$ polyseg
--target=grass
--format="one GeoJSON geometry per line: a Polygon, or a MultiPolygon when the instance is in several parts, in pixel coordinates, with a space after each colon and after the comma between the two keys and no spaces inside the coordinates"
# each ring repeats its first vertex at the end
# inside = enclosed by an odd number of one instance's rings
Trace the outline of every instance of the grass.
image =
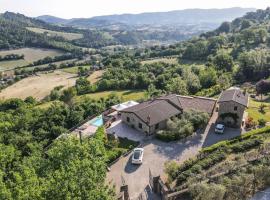
{"type": "MultiPolygon", "coordinates": [[[[68,73],[77,74],[78,72],[78,70],[79,66],[74,66],[76,67],[64,68],[60,70],[68,73]]],[[[89,69],[89,66],[82,66],[80,67],[87,68],[89,69]]]]}
{"type": "Polygon", "coordinates": [[[0,71],[2,71],[11,70],[17,67],[21,67],[26,65],[29,64],[28,62],[22,59],[18,60],[10,61],[0,61],[0,71]]]}
{"type": "Polygon", "coordinates": [[[106,70],[97,70],[99,71],[94,71],[87,79],[93,84],[97,82],[101,79],[102,76],[105,71],[106,70]]]}
{"type": "MultiPolygon", "coordinates": [[[[48,66],[50,64],[45,64],[36,66],[22,68],[25,69],[26,71],[31,70],[32,70],[37,67],[40,68],[44,68],[48,66]]],[[[69,60],[65,60],[52,63],[53,65],[54,63],[57,67],[61,66],[59,65],[63,63],[77,61],[77,59],[71,59],[69,60]]],[[[67,72],[62,69],[58,70],[60,71],[67,72]]],[[[70,68],[65,68],[68,69],[70,68]]]]}
{"type": "Polygon", "coordinates": [[[270,103],[266,102],[261,102],[251,99],[250,98],[249,104],[249,108],[247,109],[248,115],[249,117],[253,118],[253,120],[257,121],[259,119],[263,119],[267,121],[270,121],[270,103]],[[263,113],[259,111],[260,107],[260,106],[262,103],[267,106],[264,108],[265,112],[266,113],[263,113]]]}
{"type": "Polygon", "coordinates": [[[0,95],[0,99],[17,98],[25,99],[26,97],[31,96],[32,96],[38,100],[40,100],[50,94],[51,90],[57,86],[63,85],[65,88],[70,87],[75,85],[75,82],[77,78],[75,77],[71,74],[60,71],[55,71],[51,73],[40,73],[36,76],[32,76],[25,78],[6,88],[1,91],[0,95]]]}
{"type": "Polygon", "coordinates": [[[47,56],[52,57],[58,56],[63,54],[63,52],[59,50],[54,49],[36,48],[20,48],[22,49],[10,50],[4,51],[0,51],[0,56],[4,56],[10,54],[19,54],[19,55],[23,54],[24,56],[24,60],[29,63],[31,63],[40,59],[47,57],[47,56]]]}
{"type": "Polygon", "coordinates": [[[63,32],[53,31],[45,29],[32,27],[27,27],[27,29],[33,32],[37,33],[42,34],[46,33],[47,36],[59,36],[65,38],[67,40],[74,40],[79,39],[83,37],[83,35],[78,33],[71,33],[63,32]]]}
{"type": "Polygon", "coordinates": [[[101,98],[107,98],[110,96],[108,95],[115,94],[122,98],[123,103],[124,101],[135,100],[139,100],[144,98],[144,91],[140,90],[125,90],[123,91],[107,91],[94,93],[78,96],[76,98],[77,101],[79,101],[84,98],[86,97],[91,98],[97,100],[101,98]]]}
{"type": "Polygon", "coordinates": [[[162,62],[170,64],[177,64],[178,62],[177,58],[156,58],[158,59],[149,60],[141,61],[141,64],[151,64],[159,62],[162,62]]]}

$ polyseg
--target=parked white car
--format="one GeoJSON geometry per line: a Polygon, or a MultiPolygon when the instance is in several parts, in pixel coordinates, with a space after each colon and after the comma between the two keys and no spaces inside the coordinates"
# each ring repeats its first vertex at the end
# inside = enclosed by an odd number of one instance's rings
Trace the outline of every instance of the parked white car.
{"type": "Polygon", "coordinates": [[[217,124],[215,128],[215,133],[222,134],[224,133],[225,127],[223,124],[217,124]]]}
{"type": "Polygon", "coordinates": [[[142,148],[135,148],[133,151],[132,160],[132,164],[142,164],[143,157],[144,151],[144,149],[142,148]]]}

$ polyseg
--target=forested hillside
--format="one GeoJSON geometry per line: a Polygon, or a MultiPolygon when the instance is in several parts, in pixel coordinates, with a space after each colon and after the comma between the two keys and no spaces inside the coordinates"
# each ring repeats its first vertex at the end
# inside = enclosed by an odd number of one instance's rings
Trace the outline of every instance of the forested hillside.
{"type": "Polygon", "coordinates": [[[68,129],[75,125],[88,116],[99,113],[112,103],[111,99],[108,101],[93,101],[88,99],[78,104],[74,104],[71,107],[66,104],[55,104],[47,109],[41,109],[36,107],[36,101],[32,98],[28,98],[24,101],[15,99],[0,102],[0,189],[0,199],[55,199],[59,200],[66,199],[91,199],[114,200],[114,192],[111,187],[105,186],[106,168],[106,163],[108,159],[106,155],[103,136],[99,134],[89,140],[85,139],[81,145],[78,139],[73,137],[55,140],[60,135],[66,133],[68,129]]]}

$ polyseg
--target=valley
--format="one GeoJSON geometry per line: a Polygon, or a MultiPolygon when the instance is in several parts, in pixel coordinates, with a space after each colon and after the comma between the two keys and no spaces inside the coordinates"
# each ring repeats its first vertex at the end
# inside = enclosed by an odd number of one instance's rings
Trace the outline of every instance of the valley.
{"type": "Polygon", "coordinates": [[[60,199],[97,199],[108,200],[123,199],[212,200],[249,200],[258,192],[269,188],[270,128],[270,9],[236,8],[222,9],[189,9],[178,11],[98,16],[89,18],[64,19],[51,16],[29,17],[25,15],[8,11],[0,15],[0,181],[0,199],[60,199]],[[134,150],[140,151],[142,156],[136,159],[134,150]]]}

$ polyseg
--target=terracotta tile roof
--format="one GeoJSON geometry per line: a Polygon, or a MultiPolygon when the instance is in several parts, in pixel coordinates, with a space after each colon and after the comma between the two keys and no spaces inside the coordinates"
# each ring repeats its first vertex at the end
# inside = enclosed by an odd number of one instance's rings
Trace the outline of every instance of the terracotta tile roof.
{"type": "Polygon", "coordinates": [[[247,92],[245,95],[239,88],[233,87],[225,91],[223,91],[218,100],[218,103],[232,101],[236,102],[246,107],[248,106],[248,96],[247,92]]]}
{"type": "Polygon", "coordinates": [[[133,113],[138,117],[144,122],[151,126],[165,120],[170,118],[171,117],[182,113],[182,110],[180,102],[177,97],[176,95],[167,95],[169,96],[160,97],[156,99],[144,102],[126,109],[125,109],[120,112],[129,112],[133,113]]]}
{"type": "Polygon", "coordinates": [[[194,96],[193,97],[189,96],[182,96],[178,95],[178,98],[181,104],[184,111],[187,111],[192,109],[201,111],[206,112],[210,115],[211,115],[215,107],[216,101],[216,99],[202,97],[198,97],[194,96]]]}

